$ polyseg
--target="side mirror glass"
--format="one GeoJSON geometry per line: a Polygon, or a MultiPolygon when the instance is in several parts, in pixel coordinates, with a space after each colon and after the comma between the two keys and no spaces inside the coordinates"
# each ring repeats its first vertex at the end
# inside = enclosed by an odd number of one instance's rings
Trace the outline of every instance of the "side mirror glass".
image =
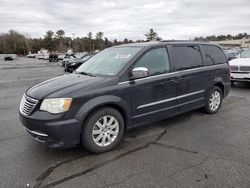
{"type": "Polygon", "coordinates": [[[144,78],[149,76],[149,73],[148,68],[144,67],[137,67],[133,69],[132,72],[131,79],[135,79],[144,78]]]}

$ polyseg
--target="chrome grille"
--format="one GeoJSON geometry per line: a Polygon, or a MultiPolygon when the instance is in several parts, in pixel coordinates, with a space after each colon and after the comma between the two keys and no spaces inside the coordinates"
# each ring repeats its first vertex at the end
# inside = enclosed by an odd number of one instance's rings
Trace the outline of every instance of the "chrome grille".
{"type": "Polygon", "coordinates": [[[250,70],[250,66],[240,66],[240,71],[242,71],[249,72],[250,70]]]}
{"type": "Polygon", "coordinates": [[[23,95],[20,105],[20,112],[25,115],[30,115],[38,102],[39,101],[26,95],[23,95]]]}
{"type": "Polygon", "coordinates": [[[230,66],[232,72],[233,71],[238,71],[238,66],[230,66]]]}

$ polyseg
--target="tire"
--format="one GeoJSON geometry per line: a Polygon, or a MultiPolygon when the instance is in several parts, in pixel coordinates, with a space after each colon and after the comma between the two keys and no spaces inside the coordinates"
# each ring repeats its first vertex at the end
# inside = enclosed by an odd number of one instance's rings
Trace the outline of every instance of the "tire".
{"type": "Polygon", "coordinates": [[[110,150],[118,144],[122,137],[124,132],[124,121],[122,115],[116,110],[112,108],[108,107],[103,107],[91,113],[89,117],[86,120],[85,124],[83,125],[81,137],[82,145],[88,150],[95,153],[100,153],[105,152],[110,150]],[[105,124],[105,118],[107,123],[105,124]],[[106,125],[106,127],[104,126],[103,125],[106,125]]]}
{"type": "Polygon", "coordinates": [[[229,81],[231,82],[231,86],[234,86],[235,81],[229,81]]]}
{"type": "Polygon", "coordinates": [[[205,105],[205,112],[209,114],[213,114],[218,112],[220,109],[222,104],[223,94],[222,90],[217,86],[214,86],[208,93],[205,100],[206,100],[205,105]]]}

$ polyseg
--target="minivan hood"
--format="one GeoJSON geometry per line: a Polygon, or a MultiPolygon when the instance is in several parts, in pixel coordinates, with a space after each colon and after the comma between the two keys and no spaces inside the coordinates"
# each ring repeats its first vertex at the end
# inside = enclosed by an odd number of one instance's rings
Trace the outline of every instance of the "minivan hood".
{"type": "Polygon", "coordinates": [[[233,66],[239,66],[243,65],[244,66],[250,66],[250,58],[237,58],[239,59],[234,59],[230,61],[229,62],[230,65],[233,66]]]}
{"type": "Polygon", "coordinates": [[[88,76],[79,74],[68,74],[62,76],[56,77],[40,83],[29,88],[26,93],[31,97],[38,99],[54,97],[61,97],[67,94],[84,87],[84,88],[89,87],[89,86],[94,87],[101,84],[107,80],[107,78],[97,77],[88,76]]]}

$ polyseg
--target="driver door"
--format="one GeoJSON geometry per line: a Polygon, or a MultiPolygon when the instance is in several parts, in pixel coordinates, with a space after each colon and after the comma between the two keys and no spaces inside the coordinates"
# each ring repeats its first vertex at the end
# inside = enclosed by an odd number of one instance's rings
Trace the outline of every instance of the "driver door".
{"type": "Polygon", "coordinates": [[[177,113],[176,102],[175,100],[176,94],[175,78],[170,74],[171,68],[168,53],[166,47],[161,47],[159,48],[155,48],[148,51],[140,58],[134,66],[134,68],[139,67],[146,67],[149,71],[149,77],[134,80],[134,82],[131,86],[132,94],[132,118],[134,124],[139,124],[154,120],[159,120],[168,117],[177,113]]]}

